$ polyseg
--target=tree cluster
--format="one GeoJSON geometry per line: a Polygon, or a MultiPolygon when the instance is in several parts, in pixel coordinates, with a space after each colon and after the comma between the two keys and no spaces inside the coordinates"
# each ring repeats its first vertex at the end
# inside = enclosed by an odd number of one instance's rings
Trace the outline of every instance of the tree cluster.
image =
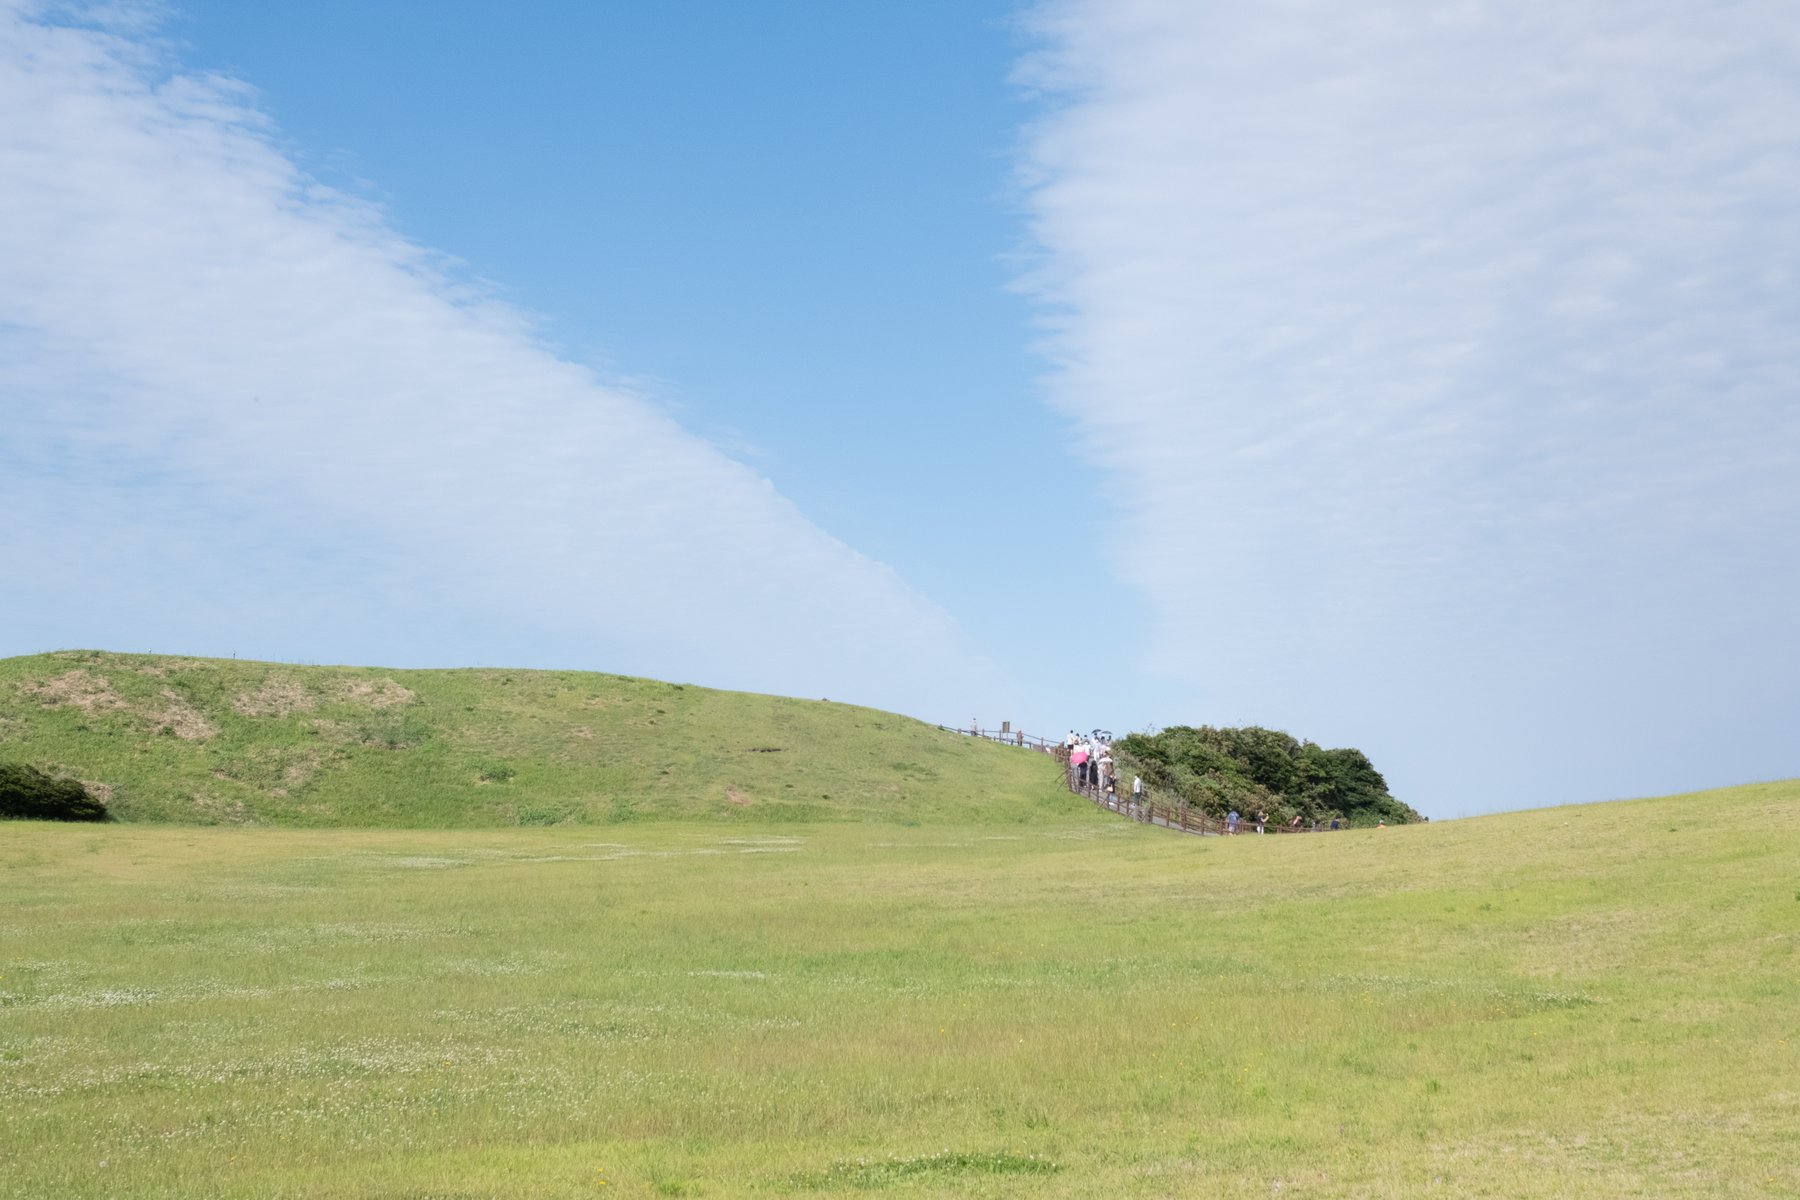
{"type": "Polygon", "coordinates": [[[1352,825],[1396,824],[1422,821],[1424,817],[1389,794],[1386,781],[1359,749],[1326,749],[1279,731],[1257,727],[1226,728],[1175,726],[1153,734],[1133,733],[1113,745],[1123,773],[1136,771],[1150,788],[1218,817],[1233,809],[1245,814],[1266,812],[1272,823],[1287,824],[1297,816],[1305,823],[1327,824],[1335,818],[1352,825]]]}
{"type": "Polygon", "coordinates": [[[24,764],[0,763],[0,818],[78,821],[105,821],[108,815],[103,803],[91,795],[79,781],[51,775],[24,764]]]}

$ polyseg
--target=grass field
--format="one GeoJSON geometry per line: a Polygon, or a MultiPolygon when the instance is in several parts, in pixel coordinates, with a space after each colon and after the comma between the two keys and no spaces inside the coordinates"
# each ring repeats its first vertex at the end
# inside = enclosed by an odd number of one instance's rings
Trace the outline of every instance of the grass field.
{"type": "Polygon", "coordinates": [[[1688,796],[1318,836],[1194,840],[1084,812],[1023,827],[682,823],[476,832],[0,825],[0,1197],[407,1197],[411,1200],[663,1195],[1794,1197],[1800,1182],[1800,782],[1688,796]]]}
{"type": "Polygon", "coordinates": [[[670,818],[743,821],[1022,822],[1067,809],[1068,800],[1042,756],[950,734],[906,717],[845,704],[732,692],[598,673],[485,669],[404,671],[73,651],[0,660],[0,758],[82,778],[124,822],[426,828],[619,824],[670,818]]]}

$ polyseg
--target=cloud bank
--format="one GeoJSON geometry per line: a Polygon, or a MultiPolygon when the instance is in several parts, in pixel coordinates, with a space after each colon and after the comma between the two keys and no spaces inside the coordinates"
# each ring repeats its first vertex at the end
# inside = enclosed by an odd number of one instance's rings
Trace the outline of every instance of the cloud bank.
{"type": "Polygon", "coordinates": [[[56,19],[48,6],[0,0],[0,551],[11,563],[5,654],[74,644],[405,665],[485,662],[587,667],[955,714],[996,684],[949,618],[891,574],[823,533],[754,473],[683,431],[649,402],[602,382],[538,342],[528,321],[395,232],[379,210],[318,184],[297,166],[243,84],[183,72],[135,21],[83,25],[56,19]]]}
{"type": "Polygon", "coordinates": [[[1795,606],[1800,574],[1800,28],[1775,0],[1580,5],[1470,2],[1445,5],[1066,0],[1034,10],[1039,49],[1020,72],[1046,106],[1022,153],[1039,266],[1023,283],[1043,308],[1055,403],[1079,424],[1120,511],[1113,567],[1148,599],[1156,626],[1142,657],[1190,706],[1160,721],[1257,721],[1366,747],[1405,799],[1439,814],[1718,784],[1800,772],[1790,732],[1800,714],[1795,606]]]}

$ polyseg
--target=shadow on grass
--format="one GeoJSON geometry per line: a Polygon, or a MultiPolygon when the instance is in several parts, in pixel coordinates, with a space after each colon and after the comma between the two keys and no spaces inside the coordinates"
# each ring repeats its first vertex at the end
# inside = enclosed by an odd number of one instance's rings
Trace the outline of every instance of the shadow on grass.
{"type": "Polygon", "coordinates": [[[821,1172],[799,1176],[794,1181],[798,1187],[821,1190],[846,1187],[862,1189],[878,1189],[919,1177],[942,1177],[968,1175],[1049,1175],[1060,1169],[1055,1162],[1033,1155],[944,1151],[938,1154],[913,1158],[863,1159],[836,1163],[821,1172]]]}

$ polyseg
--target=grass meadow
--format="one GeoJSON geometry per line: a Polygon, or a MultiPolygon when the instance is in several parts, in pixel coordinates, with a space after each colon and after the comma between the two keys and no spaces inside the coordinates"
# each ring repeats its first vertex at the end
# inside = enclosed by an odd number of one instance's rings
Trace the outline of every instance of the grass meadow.
{"type": "Polygon", "coordinates": [[[1019,827],[705,822],[487,831],[0,825],[0,1197],[245,1198],[744,1196],[1760,1197],[1800,1195],[1800,782],[1373,831],[1199,840],[1087,812],[1019,827]]]}

